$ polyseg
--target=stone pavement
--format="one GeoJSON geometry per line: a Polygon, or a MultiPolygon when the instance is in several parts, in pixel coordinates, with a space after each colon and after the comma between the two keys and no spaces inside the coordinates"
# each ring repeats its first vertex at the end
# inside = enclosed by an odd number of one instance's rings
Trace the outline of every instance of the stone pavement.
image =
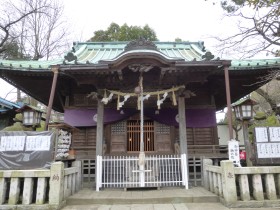
{"type": "MultiPolygon", "coordinates": [[[[97,192],[92,189],[84,188],[77,193],[69,197],[66,202],[66,206],[61,209],[64,210],[226,210],[231,209],[224,206],[219,202],[219,197],[201,187],[194,187],[187,190],[180,188],[165,188],[157,190],[137,190],[125,191],[121,189],[108,189],[97,192]]],[[[231,208],[234,210],[254,210],[254,208],[231,208]]],[[[280,208],[257,208],[257,210],[275,210],[280,208]]]]}
{"type": "MultiPolygon", "coordinates": [[[[228,209],[237,210],[256,210],[255,208],[228,208],[224,206],[220,203],[180,203],[176,204],[130,204],[124,205],[126,204],[120,205],[76,205],[66,206],[61,210],[230,210],[228,209]]],[[[278,208],[257,208],[257,210],[273,210],[280,209],[278,208]]]]}

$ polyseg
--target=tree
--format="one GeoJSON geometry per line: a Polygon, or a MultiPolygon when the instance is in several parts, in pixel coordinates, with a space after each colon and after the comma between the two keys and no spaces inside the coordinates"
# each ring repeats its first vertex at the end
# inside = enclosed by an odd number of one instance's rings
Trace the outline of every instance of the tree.
{"type": "Polygon", "coordinates": [[[67,38],[68,32],[65,21],[63,19],[63,7],[58,0],[48,1],[50,0],[22,0],[12,1],[6,0],[8,4],[0,4],[3,5],[7,5],[0,8],[3,12],[0,18],[0,54],[7,50],[7,43],[17,44],[19,50],[19,54],[22,58],[31,57],[31,59],[36,60],[44,57],[46,59],[53,55],[60,54],[65,51],[65,46],[68,46],[68,42],[67,38]]]}
{"type": "Polygon", "coordinates": [[[6,0],[8,1],[2,2],[1,1],[0,14],[0,54],[7,50],[11,45],[15,43],[14,39],[15,39],[16,36],[15,31],[21,21],[28,17],[31,14],[40,12],[43,8],[42,7],[30,8],[22,9],[24,5],[26,5],[27,1],[28,0],[26,0],[10,1],[6,0]]]}
{"type": "Polygon", "coordinates": [[[220,52],[224,54],[228,54],[233,53],[240,55],[240,57],[252,57],[260,53],[272,54],[277,56],[279,55],[280,37],[280,25],[279,21],[280,9],[280,0],[221,0],[220,2],[222,7],[226,12],[228,17],[233,18],[237,18],[238,20],[237,24],[238,32],[228,36],[224,37],[214,37],[221,43],[218,46],[220,52]]]}
{"type": "Polygon", "coordinates": [[[3,45],[2,50],[3,48],[3,52],[1,53],[0,54],[2,59],[10,59],[8,60],[19,59],[23,57],[23,56],[20,52],[20,48],[17,42],[15,41],[17,40],[7,40],[3,45]]]}
{"type": "Polygon", "coordinates": [[[99,42],[104,41],[130,41],[135,40],[141,38],[152,41],[158,41],[155,31],[152,29],[147,25],[143,27],[137,26],[128,26],[127,24],[123,24],[122,27],[115,23],[111,23],[107,30],[99,30],[94,32],[94,35],[89,41],[99,42]]]}
{"type": "Polygon", "coordinates": [[[44,12],[33,13],[23,20],[21,25],[18,29],[18,31],[21,35],[19,41],[19,42],[24,53],[30,55],[34,61],[42,58],[48,59],[52,56],[59,55],[65,51],[65,47],[68,46],[68,42],[67,37],[69,34],[66,24],[66,22],[63,18],[63,6],[56,0],[51,1],[47,0],[25,0],[29,2],[28,3],[27,8],[40,8],[45,7],[44,12]]]}
{"type": "Polygon", "coordinates": [[[262,78],[261,79],[266,82],[266,84],[259,88],[250,95],[252,95],[252,99],[256,101],[259,105],[259,110],[257,111],[261,111],[266,113],[269,115],[274,114],[278,116],[280,116],[280,108],[278,104],[280,103],[280,97],[279,90],[280,86],[279,79],[279,71],[271,71],[269,74],[262,78]]]}

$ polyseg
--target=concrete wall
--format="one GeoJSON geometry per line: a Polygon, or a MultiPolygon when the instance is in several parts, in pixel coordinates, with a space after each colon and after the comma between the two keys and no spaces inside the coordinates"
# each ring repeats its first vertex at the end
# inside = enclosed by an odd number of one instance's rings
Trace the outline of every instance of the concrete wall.
{"type": "MultiPolygon", "coordinates": [[[[226,124],[218,124],[217,126],[219,142],[219,145],[227,145],[229,140],[230,140],[229,138],[229,134],[228,125],[226,124]]],[[[241,129],[238,133],[239,145],[244,145],[243,130],[241,129]]],[[[235,132],[233,132],[234,138],[236,138],[235,132]]]]}

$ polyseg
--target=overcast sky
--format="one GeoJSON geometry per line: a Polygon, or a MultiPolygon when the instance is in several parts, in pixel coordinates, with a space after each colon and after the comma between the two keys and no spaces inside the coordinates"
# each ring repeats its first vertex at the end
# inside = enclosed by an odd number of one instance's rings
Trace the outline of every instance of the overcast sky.
{"type": "MultiPolygon", "coordinates": [[[[218,4],[214,6],[211,2],[203,0],[176,0],[168,1],[146,0],[137,1],[129,0],[101,0],[97,1],[91,0],[61,0],[64,4],[64,12],[70,28],[72,32],[71,39],[74,41],[85,41],[92,37],[94,31],[102,29],[106,30],[109,25],[114,22],[120,25],[126,23],[129,25],[143,26],[147,24],[154,29],[160,41],[174,41],[177,37],[185,41],[204,41],[206,48],[215,53],[213,40],[208,37],[228,33],[233,30],[234,24],[222,18],[224,13],[218,4]]],[[[15,92],[11,86],[9,86],[1,80],[0,83],[0,96],[9,100],[16,100],[16,94],[7,94],[10,92],[15,92]]]]}
{"type": "Polygon", "coordinates": [[[71,0],[64,0],[65,10],[65,15],[67,16],[75,35],[73,39],[82,40],[86,40],[93,36],[93,32],[101,29],[105,30],[112,22],[114,22],[120,25],[126,23],[129,25],[143,26],[147,24],[154,29],[160,41],[173,41],[178,37],[185,41],[205,41],[206,47],[210,46],[212,44],[207,37],[221,33],[226,33],[233,26],[221,18],[223,12],[219,5],[214,6],[211,2],[203,0],[174,0],[170,1],[144,0],[139,1],[125,0],[104,0],[100,1],[84,0],[77,1],[71,0]]]}

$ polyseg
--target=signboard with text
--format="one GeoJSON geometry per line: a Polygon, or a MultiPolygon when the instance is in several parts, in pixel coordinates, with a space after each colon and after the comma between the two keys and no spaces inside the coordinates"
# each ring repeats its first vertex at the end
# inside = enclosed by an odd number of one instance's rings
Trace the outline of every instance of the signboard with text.
{"type": "Polygon", "coordinates": [[[45,168],[49,166],[53,159],[53,151],[55,139],[55,133],[50,131],[37,132],[33,131],[0,131],[0,170],[20,169],[24,169],[45,168]]]}
{"type": "Polygon", "coordinates": [[[268,165],[272,165],[279,164],[280,162],[280,127],[256,127],[255,130],[255,135],[256,163],[259,165],[263,165],[267,164],[268,165]]]}
{"type": "Polygon", "coordinates": [[[229,141],[228,146],[229,160],[233,161],[234,164],[238,166],[240,166],[240,162],[239,149],[239,142],[233,139],[229,141]]]}

